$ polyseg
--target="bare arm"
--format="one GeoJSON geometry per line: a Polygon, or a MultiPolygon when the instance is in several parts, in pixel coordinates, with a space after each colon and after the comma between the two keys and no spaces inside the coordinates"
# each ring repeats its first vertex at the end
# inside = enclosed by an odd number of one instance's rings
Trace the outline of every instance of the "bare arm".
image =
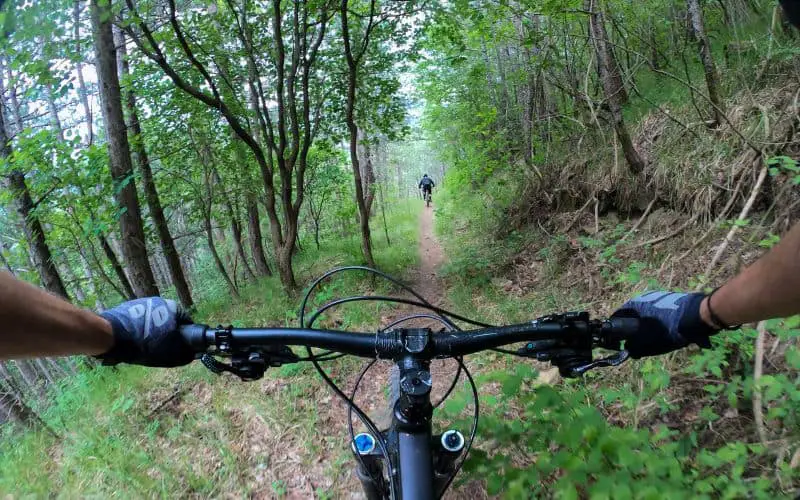
{"type": "MultiPolygon", "coordinates": [[[[800,222],[784,236],[780,242],[765,255],[719,289],[711,300],[711,307],[721,321],[726,322],[728,326],[787,316],[800,313],[800,222]]],[[[705,299],[699,310],[705,323],[714,324],[708,311],[708,299],[705,299]]]]}
{"type": "Polygon", "coordinates": [[[15,278],[5,271],[0,271],[0,359],[84,354],[89,355],[96,355],[104,353],[109,350],[114,342],[110,323],[98,315],[74,306],[62,299],[15,278]]]}

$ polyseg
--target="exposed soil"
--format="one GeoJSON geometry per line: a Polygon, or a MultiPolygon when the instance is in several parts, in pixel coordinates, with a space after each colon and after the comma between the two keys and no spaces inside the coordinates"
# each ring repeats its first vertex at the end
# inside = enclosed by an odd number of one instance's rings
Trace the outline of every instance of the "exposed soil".
{"type": "MultiPolygon", "coordinates": [[[[353,471],[354,464],[347,451],[347,406],[321,384],[310,389],[315,399],[307,410],[315,412],[316,427],[323,442],[315,450],[308,449],[302,438],[296,435],[298,426],[287,422],[267,422],[253,412],[241,419],[249,449],[242,450],[248,462],[258,464],[250,480],[253,498],[317,498],[321,492],[336,498],[365,498],[353,471]],[[263,463],[263,456],[269,457],[268,464],[263,463]]],[[[444,260],[444,252],[433,232],[434,207],[425,207],[420,215],[419,266],[409,271],[405,278],[407,283],[434,305],[444,306],[445,285],[439,275],[439,270],[444,260]]],[[[366,411],[380,428],[388,427],[392,419],[388,403],[391,362],[381,361],[375,364],[362,380],[355,400],[359,407],[366,411]]],[[[430,365],[433,381],[432,401],[437,402],[448,388],[458,367],[454,360],[437,360],[430,365]]],[[[472,482],[452,489],[445,498],[479,500],[487,497],[480,482],[472,482]]],[[[385,326],[398,319],[421,311],[403,304],[380,318],[380,324],[385,326]]],[[[345,381],[339,385],[349,395],[359,372],[344,374],[332,369],[332,374],[339,381],[345,381]]],[[[443,326],[433,320],[416,319],[403,324],[408,327],[428,327],[438,330],[443,326]]],[[[266,378],[261,384],[265,392],[277,390],[280,382],[266,378]]],[[[360,423],[354,422],[355,433],[361,431],[360,423]]],[[[414,298],[409,294],[402,294],[408,298],[414,298]]]]}

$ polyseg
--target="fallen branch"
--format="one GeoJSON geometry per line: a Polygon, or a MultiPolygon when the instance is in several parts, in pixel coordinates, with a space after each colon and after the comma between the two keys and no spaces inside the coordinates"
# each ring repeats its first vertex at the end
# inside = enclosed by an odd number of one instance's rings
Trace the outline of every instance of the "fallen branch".
{"type": "MultiPolygon", "coordinates": [[[[718,248],[712,260],[706,268],[703,274],[707,283],[711,272],[717,264],[738,230],[739,226],[734,224],[731,228],[723,241],[718,248]]],[[[745,220],[750,211],[767,175],[768,169],[766,165],[764,165],[745,205],[736,220],[745,220]]],[[[704,286],[702,284],[698,286],[704,286]]]]}
{"type": "Polygon", "coordinates": [[[632,228],[620,239],[619,244],[625,240],[637,230],[640,229],[639,228],[646,219],[655,203],[657,201],[657,197],[654,197],[652,201],[648,205],[642,215],[632,228]]]}
{"type": "Polygon", "coordinates": [[[654,244],[660,243],[666,240],[676,236],[682,232],[698,218],[700,212],[698,212],[694,215],[683,224],[675,230],[669,234],[654,238],[649,240],[632,246],[627,248],[626,250],[631,250],[654,244]]]}
{"type": "Polygon", "coordinates": [[[177,398],[183,395],[187,392],[187,388],[178,388],[166,399],[159,404],[152,410],[148,413],[147,418],[151,417],[177,398]]]}
{"type": "Polygon", "coordinates": [[[761,389],[758,384],[763,372],[764,347],[766,331],[766,321],[760,321],[757,326],[757,336],[755,346],[755,356],[753,382],[753,396],[752,400],[754,420],[759,439],[763,443],[767,443],[767,438],[763,413],[761,389]]]}
{"type": "Polygon", "coordinates": [[[564,233],[568,232],[574,225],[578,220],[583,212],[588,206],[588,205],[597,198],[593,195],[588,198],[584,205],[580,208],[566,228],[560,232],[564,233]]]}

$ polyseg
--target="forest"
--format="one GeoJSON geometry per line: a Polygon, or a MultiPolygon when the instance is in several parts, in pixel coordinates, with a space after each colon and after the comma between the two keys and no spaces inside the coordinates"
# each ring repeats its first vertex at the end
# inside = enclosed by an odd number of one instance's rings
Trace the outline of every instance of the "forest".
{"type": "MultiPolygon", "coordinates": [[[[138,297],[175,298],[196,322],[242,326],[298,326],[298,304],[313,279],[337,265],[364,265],[396,275],[439,306],[492,325],[517,323],[555,312],[584,311],[604,318],[635,294],[654,289],[712,291],[776,244],[800,215],[800,36],[776,0],[41,0],[0,2],[0,269],[95,313],[138,297]],[[430,208],[420,197],[418,184],[425,173],[436,181],[430,208]]],[[[691,348],[565,379],[550,364],[487,352],[464,358],[478,386],[481,418],[475,441],[446,498],[794,498],[800,487],[800,316],[752,323],[714,337],[712,349],[691,348]]],[[[172,370],[125,365],[103,367],[94,358],[79,356],[0,361],[0,492],[7,497],[116,497],[362,498],[347,437],[347,408],[307,364],[284,365],[252,383],[210,373],[199,363],[172,370]]],[[[357,301],[320,316],[323,328],[375,332],[408,308],[357,301]]],[[[360,275],[326,283],[312,300],[316,307],[346,295],[392,295],[400,290],[360,275]]],[[[434,427],[469,426],[473,394],[463,377],[434,415],[434,427]]],[[[385,406],[391,364],[380,361],[356,401],[372,414],[385,406]]],[[[346,357],[326,362],[331,378],[351,389],[362,364],[346,357]]],[[[445,379],[462,368],[452,360],[435,362],[432,373],[445,379]]],[[[449,383],[434,380],[434,394],[449,383]]]]}

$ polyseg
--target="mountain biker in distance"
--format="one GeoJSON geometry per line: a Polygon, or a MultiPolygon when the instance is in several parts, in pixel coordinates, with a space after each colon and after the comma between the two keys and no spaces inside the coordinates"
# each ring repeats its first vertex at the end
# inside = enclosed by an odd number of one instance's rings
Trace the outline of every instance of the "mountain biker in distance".
{"type": "MultiPolygon", "coordinates": [[[[192,361],[191,351],[178,331],[178,326],[191,321],[174,302],[157,297],[128,301],[99,315],[79,308],[60,298],[15,278],[8,272],[0,271],[0,321],[4,326],[0,331],[0,359],[8,359],[47,356],[95,355],[112,365],[120,362],[161,367],[180,366],[192,361]]],[[[709,295],[700,293],[650,292],[626,302],[614,315],[639,317],[644,325],[637,337],[627,342],[626,347],[635,358],[666,353],[693,344],[709,346],[709,337],[736,324],[800,314],[800,223],[796,223],[777,245],[748,268],[709,295]]],[[[780,0],[788,21],[800,27],[800,0],[780,0]]],[[[419,185],[435,185],[426,174],[419,185]]]]}
{"type": "Polygon", "coordinates": [[[424,174],[422,178],[419,183],[419,187],[422,191],[423,196],[423,200],[427,200],[427,195],[430,195],[435,184],[433,180],[427,175],[429,174],[424,174]]]}

